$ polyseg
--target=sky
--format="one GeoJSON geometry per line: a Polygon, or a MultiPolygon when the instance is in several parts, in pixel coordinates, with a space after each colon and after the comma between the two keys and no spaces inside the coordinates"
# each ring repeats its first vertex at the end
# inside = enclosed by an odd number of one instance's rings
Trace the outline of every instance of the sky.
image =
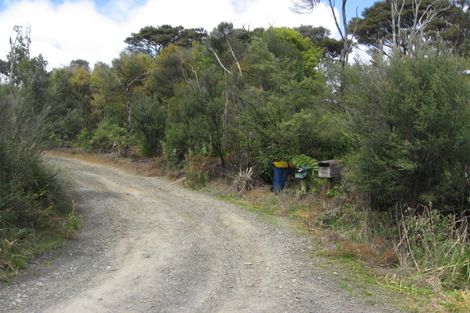
{"type": "MultiPolygon", "coordinates": [[[[324,3],[320,3],[310,14],[298,14],[290,11],[294,0],[114,0],[0,0],[0,59],[5,59],[9,49],[9,39],[13,34],[13,25],[31,26],[31,56],[42,54],[49,64],[49,69],[68,65],[73,59],[85,59],[92,65],[99,61],[109,63],[126,47],[124,39],[147,25],[157,26],[165,24],[176,26],[181,25],[187,28],[202,27],[210,31],[222,21],[232,22],[235,27],[242,27],[253,29],[257,27],[282,26],[294,27],[302,25],[324,26],[332,31],[333,36],[338,37],[329,7],[324,3]]],[[[355,16],[357,7],[359,15],[364,8],[373,4],[375,0],[350,0],[348,15],[355,16]]]]}

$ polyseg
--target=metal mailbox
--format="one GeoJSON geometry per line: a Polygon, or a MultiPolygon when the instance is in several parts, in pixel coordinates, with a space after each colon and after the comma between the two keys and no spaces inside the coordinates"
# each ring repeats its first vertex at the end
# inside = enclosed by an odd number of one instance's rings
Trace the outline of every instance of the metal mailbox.
{"type": "Polygon", "coordinates": [[[304,179],[310,176],[314,168],[306,166],[308,167],[300,167],[296,169],[295,174],[295,178],[298,179],[304,179]]]}
{"type": "Polygon", "coordinates": [[[338,179],[341,177],[341,167],[338,160],[325,160],[325,161],[321,161],[317,164],[319,165],[318,172],[318,176],[319,178],[338,179]]]}

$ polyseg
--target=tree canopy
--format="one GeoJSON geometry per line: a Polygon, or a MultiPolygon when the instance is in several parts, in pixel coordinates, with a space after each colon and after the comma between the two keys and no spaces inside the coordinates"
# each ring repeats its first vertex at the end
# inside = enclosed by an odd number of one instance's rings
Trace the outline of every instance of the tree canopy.
{"type": "Polygon", "coordinates": [[[162,25],[157,27],[149,26],[144,27],[137,33],[133,33],[124,40],[128,45],[128,49],[132,51],[145,53],[155,57],[164,48],[170,44],[174,44],[186,47],[190,47],[193,42],[200,42],[207,36],[207,32],[201,28],[194,28],[186,29],[181,26],[174,27],[170,25],[162,25]]]}
{"type": "Polygon", "coordinates": [[[402,53],[406,54],[410,52],[410,41],[414,41],[414,47],[418,38],[412,38],[416,32],[419,32],[419,39],[425,44],[446,53],[453,52],[466,57],[469,53],[470,27],[470,13],[466,8],[466,1],[441,1],[425,0],[418,3],[414,0],[408,0],[396,1],[379,1],[370,7],[365,9],[361,18],[356,18],[350,21],[350,25],[355,28],[354,34],[359,43],[366,44],[383,53],[388,53],[396,46],[402,53]],[[396,14],[396,25],[392,24],[391,17],[396,14]]]}

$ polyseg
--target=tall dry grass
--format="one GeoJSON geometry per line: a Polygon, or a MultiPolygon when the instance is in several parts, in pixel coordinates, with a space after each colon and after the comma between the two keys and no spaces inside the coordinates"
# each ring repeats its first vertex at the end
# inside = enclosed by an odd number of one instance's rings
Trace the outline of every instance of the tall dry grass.
{"type": "Polygon", "coordinates": [[[401,267],[414,269],[425,283],[436,289],[449,288],[470,288],[470,256],[469,217],[467,213],[457,214],[443,214],[427,206],[421,205],[413,209],[408,209],[402,214],[398,222],[399,239],[396,244],[396,250],[399,257],[401,267]]]}

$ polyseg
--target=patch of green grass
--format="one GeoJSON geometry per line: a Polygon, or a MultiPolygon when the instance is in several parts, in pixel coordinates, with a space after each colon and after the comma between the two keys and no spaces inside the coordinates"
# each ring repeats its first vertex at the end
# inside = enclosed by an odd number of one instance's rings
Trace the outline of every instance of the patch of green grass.
{"type": "Polygon", "coordinates": [[[1,229],[2,237],[0,244],[0,281],[8,281],[19,269],[23,268],[33,259],[44,252],[54,250],[59,248],[63,245],[65,240],[73,238],[81,228],[83,223],[81,217],[73,214],[68,215],[68,216],[51,221],[50,227],[38,230],[34,229],[28,229],[24,228],[20,229],[12,227],[1,229]]]}
{"type": "Polygon", "coordinates": [[[231,194],[215,194],[216,198],[225,201],[232,203],[250,212],[255,213],[257,217],[260,221],[265,222],[271,224],[283,224],[279,217],[278,210],[273,206],[267,206],[256,204],[251,203],[245,200],[243,200],[238,196],[231,194]]]}
{"type": "Polygon", "coordinates": [[[330,255],[326,249],[314,251],[315,258],[322,260],[319,267],[328,272],[330,277],[336,277],[339,287],[344,290],[353,297],[361,298],[367,304],[376,305],[382,303],[396,307],[403,310],[408,311],[410,307],[409,297],[403,291],[392,288],[383,282],[381,278],[374,273],[369,266],[352,257],[341,255],[330,255]]]}
{"type": "Polygon", "coordinates": [[[456,313],[466,313],[470,312],[470,291],[468,288],[467,290],[455,291],[448,292],[444,294],[443,299],[438,303],[442,308],[449,312],[456,313]]]}

